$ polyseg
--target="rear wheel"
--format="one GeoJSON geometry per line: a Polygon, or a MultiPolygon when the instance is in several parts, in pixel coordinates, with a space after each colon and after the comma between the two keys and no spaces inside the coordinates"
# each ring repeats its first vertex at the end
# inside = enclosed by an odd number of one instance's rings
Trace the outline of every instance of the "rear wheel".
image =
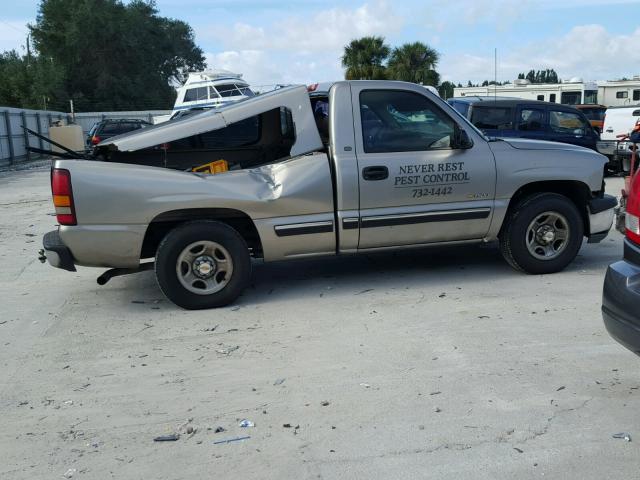
{"type": "Polygon", "coordinates": [[[550,193],[539,193],[524,199],[515,206],[506,220],[500,239],[501,250],[504,257],[511,266],[518,270],[533,274],[553,273],[564,269],[576,256],[582,243],[584,229],[581,215],[572,201],[562,195],[550,193]]]}
{"type": "Polygon", "coordinates": [[[251,273],[251,264],[248,248],[244,240],[234,229],[223,223],[212,221],[199,221],[185,224],[171,231],[163,240],[157,250],[155,266],[156,278],[163,293],[175,304],[186,309],[201,309],[225,306],[237,298],[248,283],[251,273]]]}

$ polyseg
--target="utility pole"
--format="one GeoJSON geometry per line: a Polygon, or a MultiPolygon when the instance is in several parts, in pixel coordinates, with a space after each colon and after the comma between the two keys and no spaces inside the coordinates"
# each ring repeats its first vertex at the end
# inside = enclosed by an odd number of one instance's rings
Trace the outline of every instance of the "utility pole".
{"type": "Polygon", "coordinates": [[[498,47],[494,48],[494,101],[497,101],[497,48],[498,47]]]}
{"type": "Polygon", "coordinates": [[[29,36],[31,36],[28,33],[26,40],[27,58],[27,66],[29,66],[31,62],[30,42],[29,36]]]}
{"type": "Polygon", "coordinates": [[[73,123],[75,123],[74,106],[73,101],[74,100],[70,99],[70,109],[71,119],[73,123]]]}

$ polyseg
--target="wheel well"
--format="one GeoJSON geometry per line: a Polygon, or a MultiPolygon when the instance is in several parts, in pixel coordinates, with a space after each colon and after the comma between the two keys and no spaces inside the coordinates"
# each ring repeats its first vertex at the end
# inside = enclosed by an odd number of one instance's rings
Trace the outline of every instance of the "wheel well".
{"type": "Polygon", "coordinates": [[[527,184],[519,188],[512,197],[509,203],[507,217],[514,207],[523,199],[537,193],[556,193],[564,196],[568,198],[573,202],[580,213],[583,221],[585,232],[589,232],[589,221],[587,209],[587,203],[593,196],[588,185],[579,181],[544,181],[527,184]]]}
{"type": "Polygon", "coordinates": [[[188,209],[165,212],[155,217],[149,225],[145,234],[141,251],[141,258],[150,258],[155,256],[157,248],[164,237],[177,226],[187,222],[198,220],[215,220],[226,224],[232,227],[243,237],[249,248],[252,257],[262,257],[262,246],[258,232],[251,218],[243,212],[231,209],[215,209],[188,209]]]}

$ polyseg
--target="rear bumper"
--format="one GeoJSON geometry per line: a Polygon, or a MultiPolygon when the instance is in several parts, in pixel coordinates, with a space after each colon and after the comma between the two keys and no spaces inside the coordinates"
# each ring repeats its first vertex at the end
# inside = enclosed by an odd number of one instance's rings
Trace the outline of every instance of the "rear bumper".
{"type": "Polygon", "coordinates": [[[48,263],[54,267],[63,269],[69,271],[76,271],[73,257],[69,248],[63,243],[57,230],[45,233],[43,240],[43,247],[48,263]]]}
{"type": "Polygon", "coordinates": [[[608,156],[612,156],[617,155],[623,157],[627,157],[631,155],[631,151],[630,149],[631,143],[627,141],[609,140],[602,141],[598,141],[596,145],[597,151],[602,154],[608,156]]]}
{"type": "Polygon", "coordinates": [[[589,243],[598,243],[606,237],[613,223],[615,214],[615,208],[618,204],[617,200],[614,196],[605,194],[603,197],[591,200],[588,205],[589,221],[589,233],[588,238],[589,243]]]}
{"type": "Polygon", "coordinates": [[[603,291],[602,313],[605,326],[610,335],[621,344],[638,355],[640,355],[640,248],[629,241],[625,239],[624,246],[624,259],[609,266],[606,274],[603,291]]]}

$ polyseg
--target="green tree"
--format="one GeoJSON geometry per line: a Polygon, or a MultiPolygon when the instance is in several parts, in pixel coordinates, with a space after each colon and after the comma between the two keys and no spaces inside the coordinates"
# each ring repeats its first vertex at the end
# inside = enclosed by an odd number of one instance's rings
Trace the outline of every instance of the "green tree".
{"type": "Polygon", "coordinates": [[[386,70],[384,63],[390,52],[389,46],[384,43],[384,38],[376,36],[369,36],[353,40],[344,49],[344,53],[341,60],[342,66],[346,69],[345,74],[345,78],[349,80],[360,79],[386,79],[386,70]]]}
{"type": "Polygon", "coordinates": [[[399,80],[433,86],[439,85],[439,75],[435,69],[440,56],[437,51],[425,44],[420,42],[412,42],[393,49],[390,56],[387,67],[387,78],[394,80],[399,80]]]}
{"type": "Polygon", "coordinates": [[[49,60],[43,57],[29,55],[20,56],[16,50],[0,53],[0,105],[21,108],[32,108],[36,109],[51,108],[61,108],[57,100],[62,95],[63,71],[49,60]]]}
{"type": "MultiPolygon", "coordinates": [[[[443,81],[438,87],[438,91],[441,98],[445,99],[452,98],[454,95],[454,88],[457,88],[456,87],[455,83],[448,81],[443,81]]],[[[457,85],[460,86],[461,88],[461,85],[457,85]]]]}
{"type": "Polygon", "coordinates": [[[525,78],[525,79],[530,81],[531,83],[535,83],[536,79],[535,76],[535,72],[534,70],[530,70],[527,74],[525,78]]]}
{"type": "Polygon", "coordinates": [[[154,1],[134,0],[126,4],[119,0],[42,0],[35,24],[29,26],[38,54],[62,70],[64,96],[74,100],[77,111],[170,108],[175,98],[175,92],[171,84],[181,80],[185,71],[203,69],[205,64],[202,50],[194,44],[193,30],[184,22],[159,16],[154,1]]]}
{"type": "Polygon", "coordinates": [[[518,75],[518,79],[526,79],[533,83],[559,83],[558,76],[554,69],[546,69],[544,70],[537,70],[539,71],[530,70],[527,74],[521,73],[518,75]]]}

